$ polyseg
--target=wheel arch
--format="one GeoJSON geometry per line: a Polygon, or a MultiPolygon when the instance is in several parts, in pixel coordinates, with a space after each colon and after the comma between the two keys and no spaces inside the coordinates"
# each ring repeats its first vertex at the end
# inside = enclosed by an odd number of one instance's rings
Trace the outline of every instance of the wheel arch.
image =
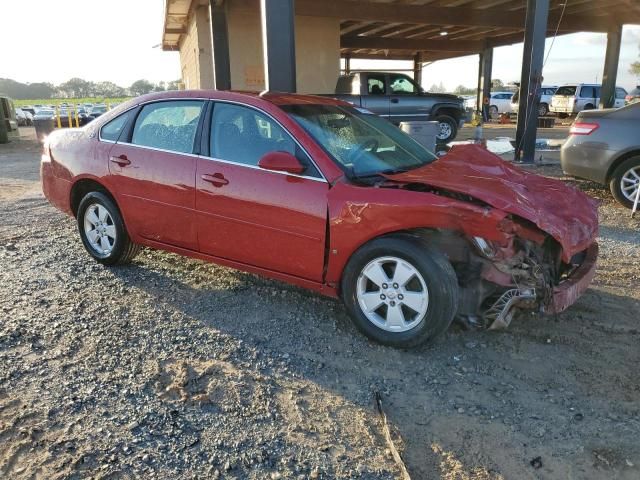
{"type": "Polygon", "coordinates": [[[76,217],[79,205],[82,200],[89,192],[98,191],[107,195],[111,199],[122,214],[119,206],[114,196],[105,185],[96,179],[91,177],[85,177],[79,179],[73,183],[70,192],[70,206],[74,217],[76,217]]]}
{"type": "Polygon", "coordinates": [[[341,286],[343,277],[348,264],[357,253],[371,243],[382,238],[397,237],[412,237],[417,240],[424,242],[444,255],[451,260],[451,256],[458,256],[458,254],[453,255],[452,252],[459,249],[463,244],[462,248],[471,248],[467,234],[455,229],[424,227],[416,227],[418,228],[399,229],[386,232],[379,232],[375,235],[363,241],[351,251],[340,272],[337,283],[338,287],[338,292],[341,296],[341,286]],[[458,241],[443,243],[437,240],[441,237],[456,238],[458,241]]]}
{"type": "Polygon", "coordinates": [[[640,156],[640,147],[636,147],[631,150],[626,151],[622,153],[617,157],[615,159],[608,168],[605,179],[605,183],[609,183],[612,179],[613,173],[618,167],[622,163],[628,159],[636,156],[640,156]]]}
{"type": "Polygon", "coordinates": [[[461,119],[463,114],[460,109],[450,104],[436,104],[433,108],[432,117],[435,117],[439,115],[447,115],[451,117],[456,121],[458,121],[461,119]]]}

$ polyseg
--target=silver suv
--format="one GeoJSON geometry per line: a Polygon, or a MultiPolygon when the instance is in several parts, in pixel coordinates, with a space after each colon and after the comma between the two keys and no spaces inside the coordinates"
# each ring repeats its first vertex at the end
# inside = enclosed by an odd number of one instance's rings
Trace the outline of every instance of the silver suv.
{"type": "MultiPolygon", "coordinates": [[[[571,115],[576,114],[584,110],[589,110],[597,108],[600,100],[601,85],[593,84],[572,84],[562,86],[557,89],[551,100],[550,111],[561,115],[571,115]]],[[[624,107],[627,91],[620,87],[616,87],[616,95],[614,108],[624,107]]]]}

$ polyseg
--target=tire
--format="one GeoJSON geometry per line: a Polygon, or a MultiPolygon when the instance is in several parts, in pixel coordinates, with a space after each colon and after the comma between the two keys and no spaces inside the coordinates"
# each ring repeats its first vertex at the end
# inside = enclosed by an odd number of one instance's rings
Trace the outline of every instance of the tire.
{"type": "Polygon", "coordinates": [[[595,109],[595,106],[594,105],[589,103],[590,104],[586,104],[583,110],[591,110],[595,109]]]}
{"type": "Polygon", "coordinates": [[[565,119],[568,118],[569,115],[566,113],[558,113],[558,117],[561,119],[565,119]]]}
{"type": "Polygon", "coordinates": [[[456,137],[458,129],[458,123],[453,117],[444,114],[436,115],[435,121],[437,121],[439,125],[439,132],[436,136],[436,142],[440,144],[441,143],[447,143],[451,141],[456,137]]]}
{"type": "MultiPolygon", "coordinates": [[[[614,170],[609,184],[611,192],[616,201],[629,209],[633,208],[634,195],[635,191],[633,181],[640,180],[640,155],[636,155],[625,160],[614,170]],[[626,193],[622,188],[627,187],[626,193]]],[[[640,183],[636,183],[636,188],[640,187],[640,183]]]]}
{"type": "Polygon", "coordinates": [[[540,103],[538,107],[538,116],[541,117],[545,116],[549,113],[549,109],[547,104],[545,103],[540,103]]]}
{"type": "Polygon", "coordinates": [[[77,213],[77,221],[79,233],[83,244],[88,253],[98,262],[107,265],[125,264],[131,261],[139,252],[141,247],[131,241],[118,208],[112,199],[105,192],[95,191],[87,194],[80,202],[77,213]],[[92,213],[95,219],[100,223],[93,222],[91,218],[92,213]]]}
{"type": "Polygon", "coordinates": [[[491,118],[495,117],[499,114],[499,110],[497,106],[493,105],[492,104],[489,108],[489,115],[491,118]]]}
{"type": "Polygon", "coordinates": [[[372,340],[387,346],[406,348],[414,347],[436,338],[445,332],[453,320],[457,310],[459,293],[457,277],[453,268],[444,255],[433,249],[423,240],[408,234],[380,237],[361,247],[350,259],[343,273],[341,284],[342,298],[353,322],[358,329],[372,340]],[[375,272],[383,272],[385,276],[376,276],[375,272]],[[391,319],[390,312],[394,312],[395,321],[391,319]],[[374,277],[380,286],[369,278],[374,277]],[[411,268],[418,274],[410,274],[411,268]],[[370,308],[364,309],[369,301],[370,308]],[[399,284],[392,283],[397,279],[399,284]],[[408,307],[409,302],[413,308],[408,307]]]}

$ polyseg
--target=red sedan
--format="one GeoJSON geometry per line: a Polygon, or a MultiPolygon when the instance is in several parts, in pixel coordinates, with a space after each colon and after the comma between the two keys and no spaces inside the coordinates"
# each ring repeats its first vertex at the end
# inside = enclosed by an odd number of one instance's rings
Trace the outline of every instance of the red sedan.
{"type": "Polygon", "coordinates": [[[479,146],[458,146],[439,159],[384,119],[340,101],[319,97],[272,93],[260,94],[208,91],[183,91],[152,94],[126,102],[83,128],[54,132],[45,144],[41,168],[43,191],[52,204],[76,218],[80,236],[89,255],[107,266],[129,262],[143,246],[162,249],[267,276],[336,297],[341,297],[357,327],[372,339],[391,346],[414,346],[445,332],[455,316],[491,328],[508,326],[514,312],[522,308],[558,313],[573,303],[589,284],[594,274],[597,254],[597,207],[593,200],[570,186],[517,169],[479,146]]]}

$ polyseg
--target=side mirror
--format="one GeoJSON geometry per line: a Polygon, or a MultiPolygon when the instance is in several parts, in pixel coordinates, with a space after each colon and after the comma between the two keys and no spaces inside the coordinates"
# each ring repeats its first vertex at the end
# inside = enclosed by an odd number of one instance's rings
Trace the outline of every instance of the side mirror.
{"type": "Polygon", "coordinates": [[[266,154],[259,161],[258,166],[263,169],[268,170],[285,172],[293,174],[302,174],[305,170],[305,168],[295,156],[287,152],[281,151],[274,151],[266,154]]]}

